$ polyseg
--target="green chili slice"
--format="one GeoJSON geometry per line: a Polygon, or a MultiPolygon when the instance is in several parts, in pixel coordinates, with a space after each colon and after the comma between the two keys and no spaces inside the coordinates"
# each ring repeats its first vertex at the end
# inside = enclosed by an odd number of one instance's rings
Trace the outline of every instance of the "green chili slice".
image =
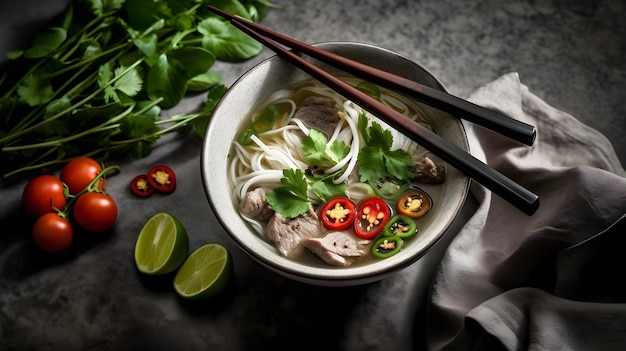
{"type": "Polygon", "coordinates": [[[383,230],[383,235],[388,237],[393,236],[398,236],[404,239],[411,237],[416,234],[418,230],[416,222],[412,219],[406,216],[402,215],[394,215],[385,226],[383,230]]]}
{"type": "Polygon", "coordinates": [[[398,236],[385,236],[383,235],[375,241],[372,247],[372,254],[379,258],[387,258],[392,256],[399,252],[402,249],[404,242],[402,238],[398,236]]]}

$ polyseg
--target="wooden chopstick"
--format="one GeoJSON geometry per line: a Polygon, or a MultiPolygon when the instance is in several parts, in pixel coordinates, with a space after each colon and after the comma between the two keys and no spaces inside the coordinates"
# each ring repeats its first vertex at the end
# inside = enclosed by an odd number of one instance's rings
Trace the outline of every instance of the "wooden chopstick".
{"type": "Polygon", "coordinates": [[[364,64],[339,55],[304,43],[254,23],[242,19],[210,6],[210,10],[229,20],[235,19],[267,37],[284,45],[354,75],[368,80],[372,82],[409,95],[426,104],[494,131],[500,134],[527,145],[533,145],[536,135],[535,127],[505,115],[470,102],[443,91],[435,89],[397,75],[364,64]]]}
{"type": "Polygon", "coordinates": [[[532,215],[537,209],[539,205],[539,197],[530,191],[469,154],[459,147],[426,128],[415,121],[405,116],[347,83],[302,58],[293,52],[284,48],[253,29],[248,22],[209,5],[209,10],[229,20],[232,24],[275,52],[279,56],[287,60],[313,77],[383,120],[411,139],[423,146],[441,159],[484,186],[528,215],[532,215]]]}

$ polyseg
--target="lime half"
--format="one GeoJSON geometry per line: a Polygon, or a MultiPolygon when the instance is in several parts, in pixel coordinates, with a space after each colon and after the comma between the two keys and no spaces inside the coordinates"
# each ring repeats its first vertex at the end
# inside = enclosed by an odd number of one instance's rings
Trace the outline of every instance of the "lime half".
{"type": "Polygon", "coordinates": [[[189,248],[189,243],[187,234],[185,229],[180,221],[172,215],[164,212],[161,212],[156,214],[147,221],[141,231],[137,239],[134,256],[137,268],[142,273],[151,275],[166,274],[174,271],[183,263],[187,256],[189,248]]]}
{"type": "Polygon", "coordinates": [[[229,252],[226,247],[216,243],[209,243],[199,248],[190,255],[177,272],[173,284],[176,292],[182,297],[188,299],[204,299],[215,295],[222,291],[226,286],[230,278],[232,270],[232,260],[229,252]]]}

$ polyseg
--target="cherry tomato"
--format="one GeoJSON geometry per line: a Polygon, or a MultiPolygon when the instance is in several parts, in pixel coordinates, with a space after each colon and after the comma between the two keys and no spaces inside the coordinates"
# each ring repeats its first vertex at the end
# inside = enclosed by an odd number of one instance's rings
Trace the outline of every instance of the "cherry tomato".
{"type": "Polygon", "coordinates": [[[42,249],[49,252],[60,252],[66,250],[72,243],[74,235],[73,227],[67,219],[61,217],[55,213],[46,213],[40,217],[35,223],[32,232],[33,239],[36,245],[42,249]]]}
{"type": "Polygon", "coordinates": [[[38,218],[39,217],[46,213],[54,213],[58,211],[54,209],[62,210],[66,205],[66,201],[63,184],[60,179],[51,175],[43,175],[35,178],[30,181],[23,190],[22,199],[23,207],[33,216],[38,218]]]}
{"type": "Polygon", "coordinates": [[[320,212],[320,216],[322,223],[327,229],[334,230],[343,230],[349,228],[352,224],[356,216],[356,209],[353,201],[345,197],[335,197],[322,206],[320,212]]]}
{"type": "MultiPolygon", "coordinates": [[[[65,165],[60,174],[60,178],[68,187],[71,194],[77,194],[90,184],[102,170],[101,165],[96,161],[87,157],[79,157],[73,159],[65,165]]],[[[98,187],[101,191],[104,187],[104,178],[101,178],[98,183],[98,187]]]]}
{"type": "Polygon", "coordinates": [[[136,195],[140,197],[147,197],[151,196],[154,192],[154,188],[150,184],[147,179],[147,175],[138,175],[131,180],[130,185],[131,192],[136,195]]]}
{"type": "Polygon", "coordinates": [[[398,212],[401,214],[414,219],[417,219],[423,216],[429,211],[432,206],[432,199],[427,193],[420,189],[412,189],[408,191],[398,200],[397,205],[398,212]]]}
{"type": "Polygon", "coordinates": [[[77,198],[73,206],[73,218],[80,227],[90,232],[103,232],[109,230],[113,225],[117,218],[117,206],[114,200],[108,194],[96,192],[86,192],[77,198]]]}
{"type": "Polygon", "coordinates": [[[147,179],[150,185],[157,191],[165,193],[169,193],[173,192],[176,188],[176,176],[173,170],[169,167],[165,165],[156,165],[150,169],[147,173],[147,179]]]}
{"type": "Polygon", "coordinates": [[[357,210],[357,217],[354,223],[354,231],[358,237],[368,240],[372,239],[381,232],[390,217],[391,212],[389,207],[385,201],[377,197],[373,197],[365,200],[360,203],[357,210]]]}

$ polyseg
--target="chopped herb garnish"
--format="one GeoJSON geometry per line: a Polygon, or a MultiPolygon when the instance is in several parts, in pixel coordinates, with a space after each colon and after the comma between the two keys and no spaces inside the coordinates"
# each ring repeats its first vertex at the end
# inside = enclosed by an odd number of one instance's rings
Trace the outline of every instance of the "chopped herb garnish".
{"type": "Polygon", "coordinates": [[[266,199],[273,209],[285,217],[294,218],[302,214],[307,212],[311,204],[307,194],[308,185],[303,172],[298,169],[284,169],[281,181],[282,186],[276,188],[267,194],[266,199]]]}
{"type": "Polygon", "coordinates": [[[346,196],[346,187],[345,183],[334,184],[332,176],[328,176],[320,179],[309,177],[310,185],[313,192],[319,197],[322,202],[326,202],[335,197],[342,196],[346,196]]]}
{"type": "Polygon", "coordinates": [[[315,165],[323,167],[335,165],[349,153],[350,149],[345,142],[336,140],[329,144],[326,135],[314,129],[310,129],[308,136],[302,140],[302,148],[306,161],[312,165],[315,165]]]}
{"type": "Polygon", "coordinates": [[[361,149],[358,156],[359,175],[362,182],[374,181],[386,177],[391,176],[400,180],[408,180],[415,176],[412,169],[413,158],[409,153],[401,149],[391,150],[393,141],[393,137],[390,131],[383,129],[379,123],[373,122],[368,127],[369,121],[365,114],[359,114],[358,128],[365,142],[366,146],[361,149]]]}

